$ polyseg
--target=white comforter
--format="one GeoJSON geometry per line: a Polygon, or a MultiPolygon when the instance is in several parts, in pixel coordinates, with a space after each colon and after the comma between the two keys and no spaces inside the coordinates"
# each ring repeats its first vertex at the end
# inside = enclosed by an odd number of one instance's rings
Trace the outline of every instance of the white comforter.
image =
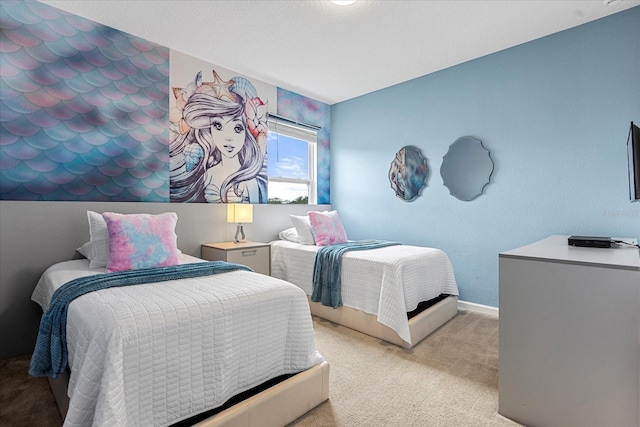
{"type": "MultiPolygon", "coordinates": [[[[306,296],[298,287],[274,278],[245,271],[236,271],[205,277],[100,290],[80,297],[70,304],[67,321],[67,337],[71,375],[69,389],[70,405],[64,426],[139,426],[168,425],[223,404],[231,397],[280,375],[302,371],[324,361],[315,347],[312,323],[306,296]]],[[[73,260],[54,265],[45,272],[31,296],[45,311],[54,289],[76,277],[104,272],[100,269],[89,270],[88,260],[73,260]]]]}
{"type": "MultiPolygon", "coordinates": [[[[417,308],[418,303],[432,299],[442,294],[459,295],[452,265],[446,253],[439,249],[404,245],[397,245],[363,251],[351,251],[343,255],[341,278],[342,301],[344,306],[354,308],[376,316],[379,322],[395,330],[402,339],[412,345],[407,313],[417,308]]],[[[272,275],[297,285],[308,295],[312,295],[315,255],[320,247],[281,240],[271,242],[272,264],[272,275]]]]}

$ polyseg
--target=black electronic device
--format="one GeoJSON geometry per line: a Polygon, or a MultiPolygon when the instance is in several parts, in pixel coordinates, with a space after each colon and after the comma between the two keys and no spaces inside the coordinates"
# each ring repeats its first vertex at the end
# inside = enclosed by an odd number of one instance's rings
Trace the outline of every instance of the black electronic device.
{"type": "Polygon", "coordinates": [[[627,142],[628,156],[629,191],[631,202],[640,201],[640,128],[631,121],[631,124],[627,142]]]}
{"type": "Polygon", "coordinates": [[[610,237],[590,236],[570,236],[568,239],[568,243],[570,246],[585,247],[605,248],[609,248],[615,243],[610,237]]]}

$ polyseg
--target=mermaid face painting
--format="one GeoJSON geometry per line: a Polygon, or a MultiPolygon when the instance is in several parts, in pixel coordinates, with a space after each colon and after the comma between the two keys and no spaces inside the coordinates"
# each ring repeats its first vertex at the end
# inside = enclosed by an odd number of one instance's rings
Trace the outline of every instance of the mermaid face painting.
{"type": "Polygon", "coordinates": [[[194,81],[185,88],[174,88],[175,105],[170,114],[171,126],[170,149],[170,194],[172,202],[247,203],[267,203],[266,153],[260,148],[261,143],[266,146],[266,114],[266,104],[260,100],[253,85],[241,76],[225,82],[213,69],[214,82],[203,82],[199,71],[194,81]],[[252,119],[248,121],[247,110],[252,119]]]}
{"type": "Polygon", "coordinates": [[[236,157],[244,143],[245,137],[245,123],[241,119],[228,116],[229,117],[217,117],[212,120],[211,130],[213,141],[216,147],[224,157],[231,158],[236,157]]]}

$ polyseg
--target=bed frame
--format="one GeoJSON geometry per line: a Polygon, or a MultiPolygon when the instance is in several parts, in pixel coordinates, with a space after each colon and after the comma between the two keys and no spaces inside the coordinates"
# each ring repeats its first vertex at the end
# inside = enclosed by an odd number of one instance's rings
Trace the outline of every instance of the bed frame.
{"type": "Polygon", "coordinates": [[[457,309],[458,297],[453,295],[447,297],[422,311],[409,319],[409,326],[412,345],[405,341],[392,329],[378,322],[375,316],[353,308],[342,306],[335,309],[331,307],[325,306],[318,302],[312,302],[308,296],[310,307],[312,314],[322,318],[402,347],[406,349],[410,349],[456,315],[457,309]]]}
{"type": "MultiPolygon", "coordinates": [[[[233,427],[237,426],[256,427],[281,427],[290,423],[329,398],[329,378],[330,364],[325,361],[317,365],[290,377],[264,390],[250,396],[238,403],[193,425],[200,427],[233,427]]],[[[68,409],[69,401],[67,394],[70,373],[68,369],[55,379],[47,377],[61,415],[64,420],[68,409]]]]}

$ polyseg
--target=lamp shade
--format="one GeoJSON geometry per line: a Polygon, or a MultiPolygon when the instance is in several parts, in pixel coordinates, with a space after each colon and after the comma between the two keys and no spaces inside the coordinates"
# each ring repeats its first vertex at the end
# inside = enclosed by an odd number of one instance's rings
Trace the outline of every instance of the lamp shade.
{"type": "Polygon", "coordinates": [[[228,204],[227,211],[227,223],[253,223],[253,204],[228,204]]]}

